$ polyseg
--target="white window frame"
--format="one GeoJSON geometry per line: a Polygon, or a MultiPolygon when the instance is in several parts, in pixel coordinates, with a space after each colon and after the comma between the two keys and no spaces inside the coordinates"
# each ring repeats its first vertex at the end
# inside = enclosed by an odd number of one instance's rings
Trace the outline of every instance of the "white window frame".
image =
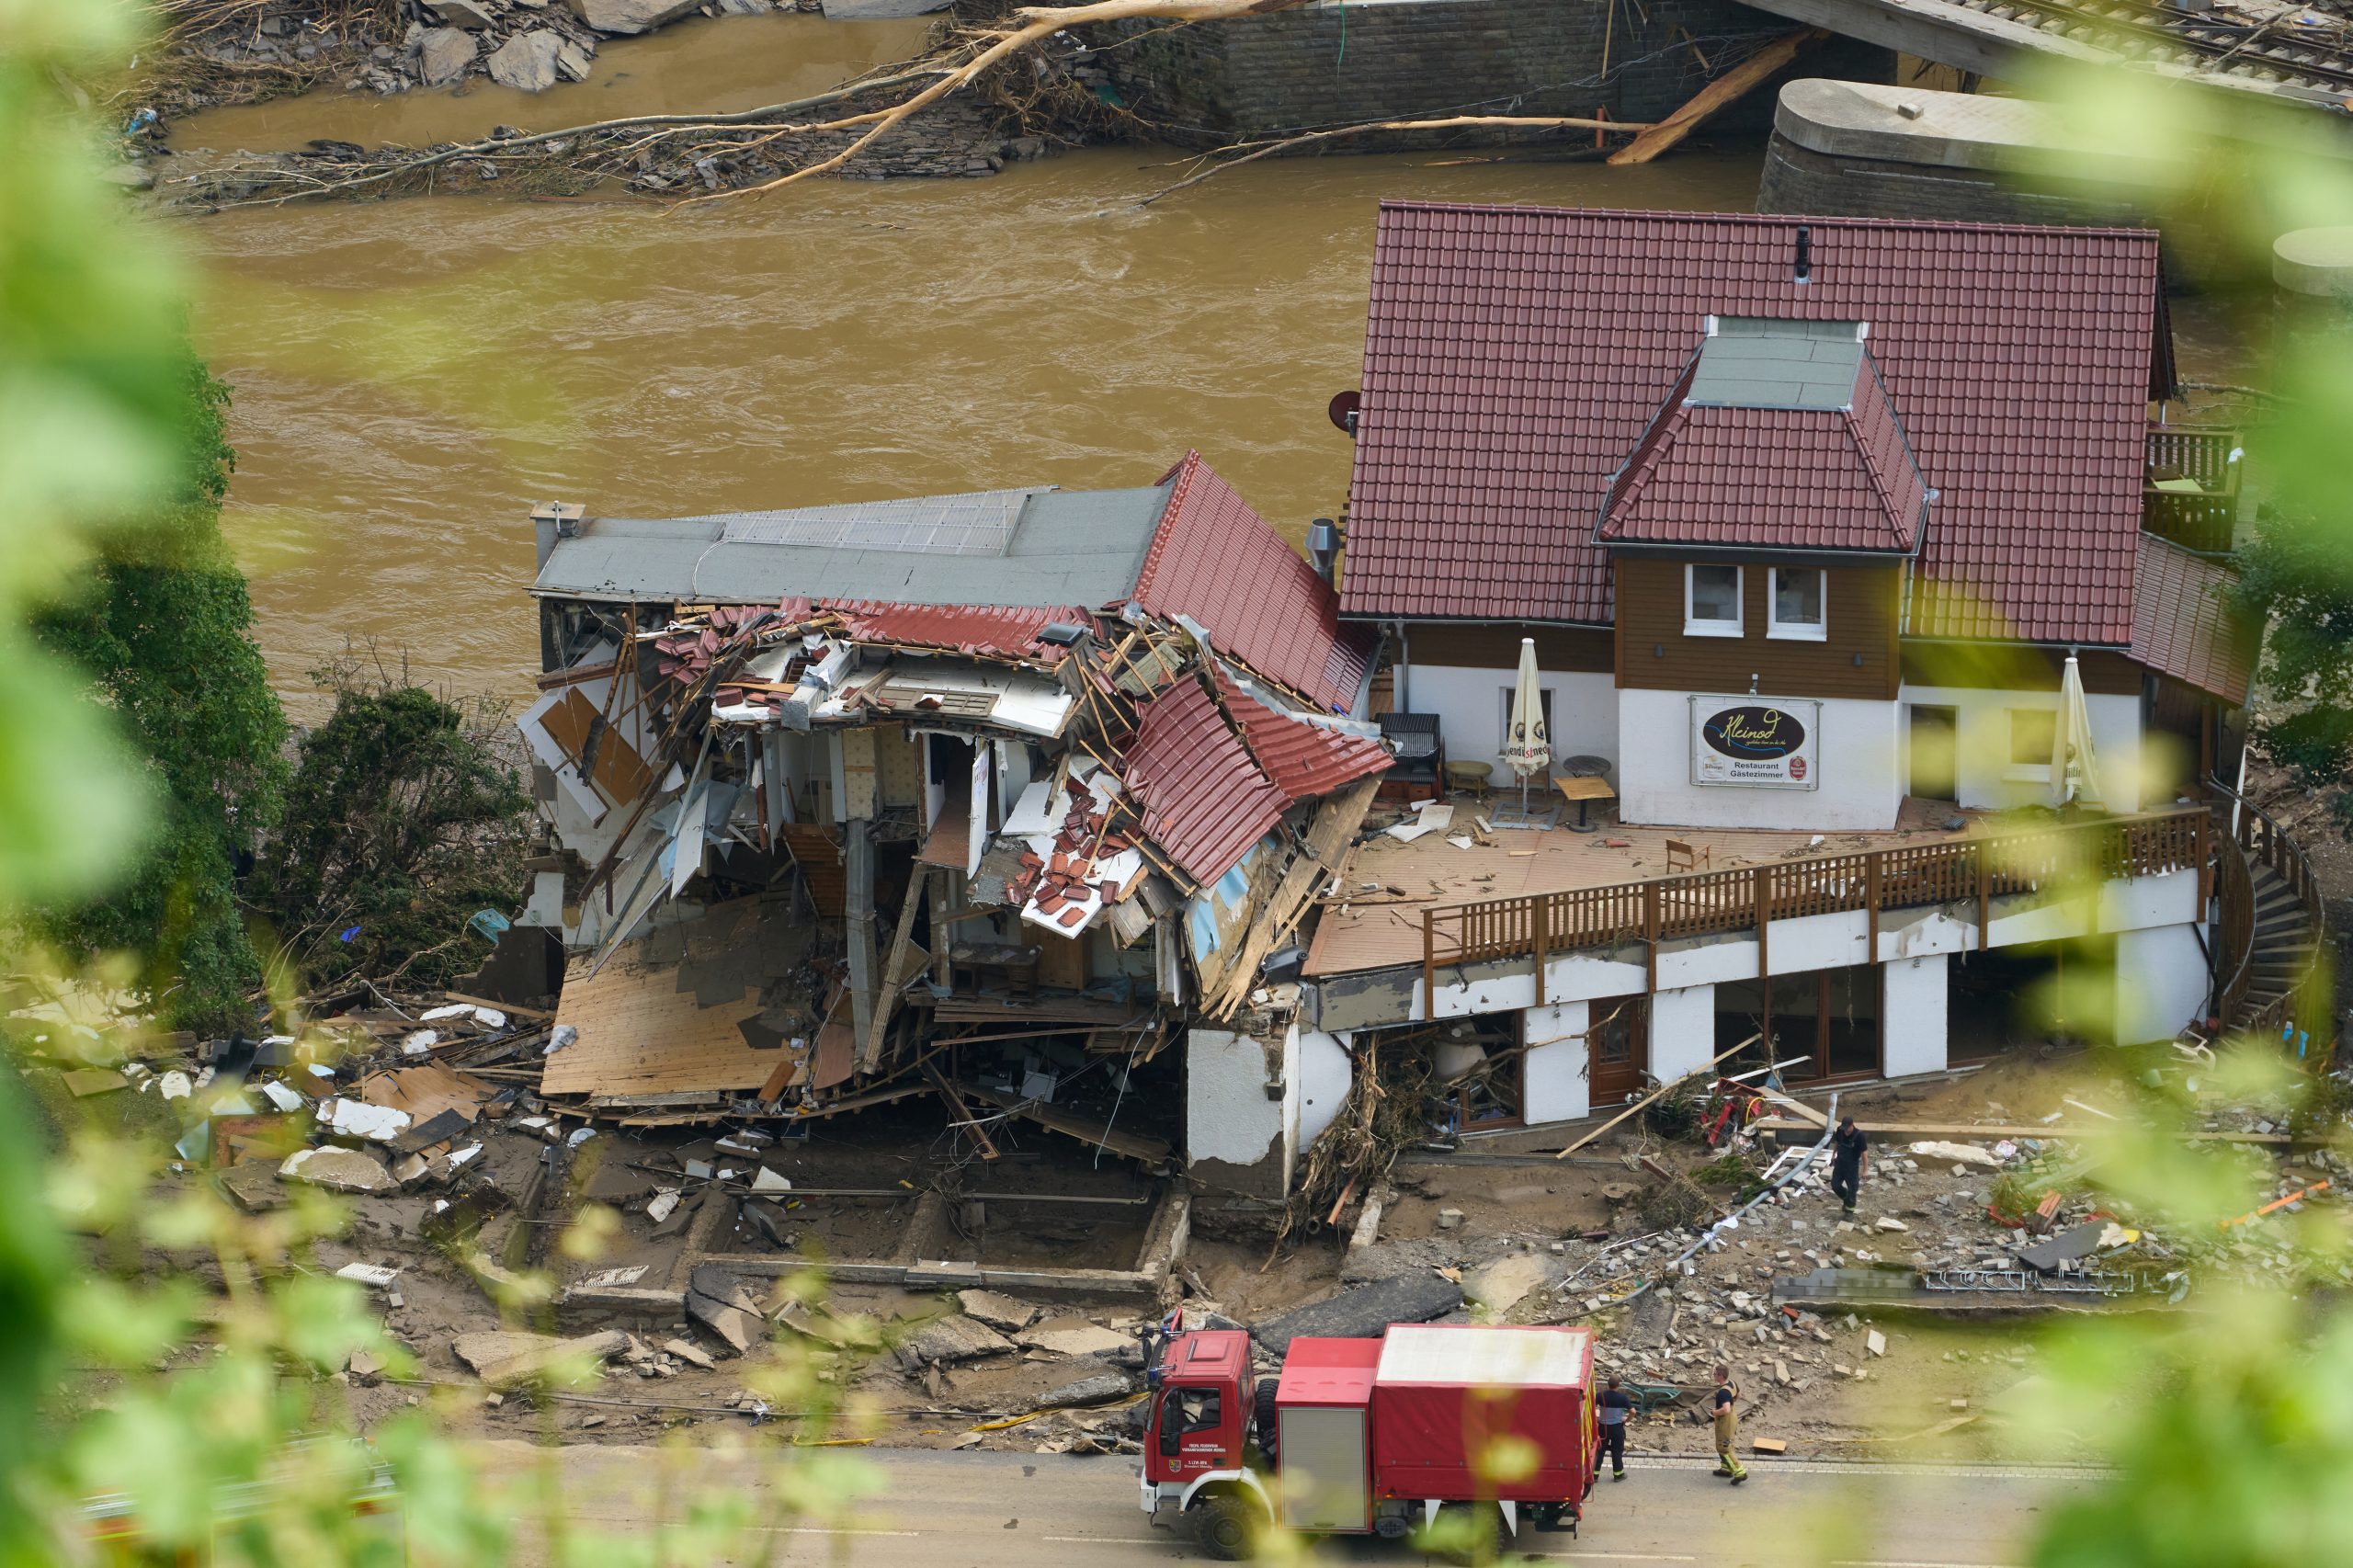
{"type": "Polygon", "coordinates": [[[1827,641],[1827,587],[1825,568],[1770,568],[1768,600],[1768,635],[1769,639],[1783,640],[1827,641]],[[1779,579],[1784,573],[1812,572],[1817,578],[1821,619],[1814,623],[1783,622],[1779,616],[1779,579]]]}
{"type": "Polygon", "coordinates": [[[2015,761],[2015,732],[2017,716],[2025,713],[2049,715],[2052,721],[2054,751],[2063,717],[2057,704],[2029,703],[2005,705],[2004,712],[2006,729],[2003,744],[2005,767],[2003,777],[2006,781],[2045,783],[2052,779],[2052,767],[2048,761],[2039,764],[2015,761]]]}
{"type": "Polygon", "coordinates": [[[1745,635],[1745,583],[1744,566],[1734,565],[1728,567],[1735,573],[1735,616],[1730,620],[1696,619],[1693,612],[1693,592],[1696,572],[1702,565],[1720,568],[1727,564],[1719,562],[1693,562],[1686,564],[1685,576],[1684,635],[1690,637],[1712,637],[1739,638],[1745,635]]]}

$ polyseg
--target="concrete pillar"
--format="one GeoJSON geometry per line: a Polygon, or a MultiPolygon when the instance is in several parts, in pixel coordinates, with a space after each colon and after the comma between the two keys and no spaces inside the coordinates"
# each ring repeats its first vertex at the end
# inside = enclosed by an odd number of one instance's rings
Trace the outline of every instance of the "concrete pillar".
{"type": "Polygon", "coordinates": [[[2192,925],[2174,925],[2119,932],[2115,938],[2115,1034],[2119,1044],[2137,1044],[2173,1040],[2184,1026],[2204,1016],[2209,986],[2208,962],[2192,925]]]}
{"type": "Polygon", "coordinates": [[[1205,1186],[1271,1199],[1284,1196],[1289,1182],[1288,1153],[1295,1120],[1283,1040],[1266,1041],[1234,1031],[1195,1028],[1188,1031],[1187,1042],[1187,1160],[1191,1176],[1205,1186]]]}
{"type": "Polygon", "coordinates": [[[1882,1071],[1888,1078],[1944,1070],[1949,1064],[1948,957],[1939,954],[1893,960],[1882,964],[1882,1071]]]}
{"type": "Polygon", "coordinates": [[[1581,1001],[1529,1008],[1523,1014],[1523,1117],[1528,1124],[1571,1120],[1586,1117],[1590,1112],[1587,1043],[1582,1035],[1588,1026],[1589,1005],[1581,1001]]]}
{"type": "Polygon", "coordinates": [[[1713,985],[1698,985],[1672,991],[1660,991],[1650,998],[1650,1073],[1663,1083],[1705,1068],[1716,1053],[1713,985]]]}

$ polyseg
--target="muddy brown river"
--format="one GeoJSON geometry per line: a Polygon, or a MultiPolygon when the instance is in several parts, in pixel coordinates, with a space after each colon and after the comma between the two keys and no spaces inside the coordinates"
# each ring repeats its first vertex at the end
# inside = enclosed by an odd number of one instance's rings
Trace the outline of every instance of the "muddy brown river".
{"type": "MultiPolygon", "coordinates": [[[[529,506],[552,497],[606,515],[667,516],[1029,483],[1090,487],[1144,484],[1195,446],[1291,538],[1343,499],[1349,448],[1323,411],[1358,376],[1375,202],[1385,196],[1499,202],[1750,210],[1758,151],[1689,150],[1642,168],[1497,160],[1486,153],[1269,160],[1242,167],[1147,210],[1135,200],[1178,176],[1168,152],[1122,147],[1061,155],[984,180],[813,184],[767,198],[668,210],[650,203],[436,199],[242,210],[178,225],[206,265],[196,322],[201,348],[236,392],[232,430],[240,459],[225,525],[249,571],[272,675],[303,717],[315,711],[305,673],[357,639],[456,691],[518,692],[536,670],[529,506]]],[[[603,78],[491,114],[540,130],[577,121],[627,89],[629,112],[761,101],[728,40],[801,40],[796,60],[840,44],[778,97],[904,53],[906,28],[833,34],[814,17],[699,24],[602,51],[603,78]]],[[[382,102],[336,94],[189,121],[179,145],[296,144],[310,135],[430,141],[475,130],[483,88],[382,102]]]]}

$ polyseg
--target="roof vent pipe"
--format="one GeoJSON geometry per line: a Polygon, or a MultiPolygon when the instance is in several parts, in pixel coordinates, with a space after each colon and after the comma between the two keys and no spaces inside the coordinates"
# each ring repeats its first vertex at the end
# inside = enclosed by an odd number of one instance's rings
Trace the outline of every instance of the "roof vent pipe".
{"type": "Polygon", "coordinates": [[[1319,576],[1329,585],[1333,582],[1335,565],[1341,535],[1333,518],[1318,517],[1311,522],[1306,532],[1305,542],[1310,562],[1319,576]]]}
{"type": "Polygon", "coordinates": [[[1796,283],[1804,284],[1810,281],[1811,263],[1810,242],[1810,227],[1802,225],[1797,228],[1795,239],[1794,276],[1796,283]]]}

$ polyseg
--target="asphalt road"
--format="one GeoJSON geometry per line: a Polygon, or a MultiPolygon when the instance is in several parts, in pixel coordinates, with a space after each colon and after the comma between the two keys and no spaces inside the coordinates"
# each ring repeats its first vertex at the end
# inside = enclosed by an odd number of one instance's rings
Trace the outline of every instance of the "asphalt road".
{"type": "MultiPolygon", "coordinates": [[[[801,1478],[699,1449],[570,1447],[548,1451],[500,1443],[485,1458],[528,1494],[539,1492],[522,1473],[553,1458],[570,1525],[585,1532],[633,1536],[677,1528],[684,1496],[697,1487],[718,1490],[749,1506],[761,1550],[741,1552],[732,1561],[883,1568],[1051,1568],[1205,1560],[1185,1532],[1149,1528],[1137,1503],[1137,1459],[893,1450],[813,1455],[868,1468],[869,1494],[843,1513],[815,1517],[781,1514],[780,1497],[797,1488],[814,1492],[820,1507],[836,1503],[843,1488],[822,1472],[801,1478]]],[[[1580,1537],[1532,1534],[1518,1544],[1532,1558],[1623,1568],[2022,1568],[2042,1510],[2088,1482],[2081,1473],[1995,1468],[1751,1460],[1751,1480],[1736,1489],[1710,1474],[1709,1460],[1657,1460],[1631,1465],[1627,1483],[1600,1483],[1580,1537]]],[[[1401,1543],[1359,1540],[1324,1543],[1318,1561],[1416,1565],[1429,1560],[1401,1543]]],[[[517,1495],[517,1528],[529,1538],[532,1509],[517,1495]]],[[[674,1561],[715,1562],[681,1542],[674,1561]]],[[[547,1560],[526,1540],[525,1561],[547,1560]]]]}

